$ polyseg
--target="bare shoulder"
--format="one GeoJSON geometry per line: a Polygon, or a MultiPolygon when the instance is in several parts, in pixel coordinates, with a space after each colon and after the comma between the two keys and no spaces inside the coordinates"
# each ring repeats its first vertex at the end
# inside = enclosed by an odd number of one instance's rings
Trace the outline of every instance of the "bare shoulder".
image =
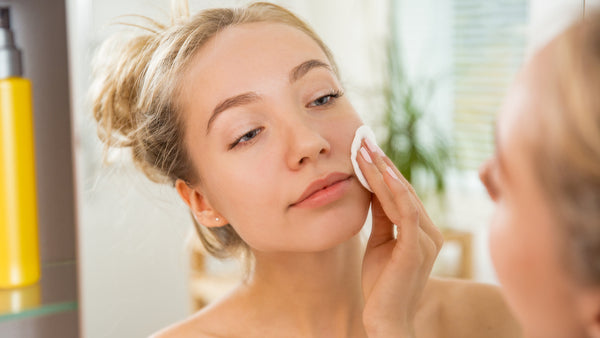
{"type": "Polygon", "coordinates": [[[484,311],[484,313],[491,312],[496,314],[500,311],[508,311],[504,298],[499,287],[494,285],[475,282],[471,281],[456,279],[431,278],[428,287],[432,293],[436,294],[441,297],[442,304],[446,306],[450,306],[455,310],[462,310],[469,311],[473,310],[484,311]]]}
{"type": "Polygon", "coordinates": [[[453,337],[460,337],[517,338],[522,336],[520,328],[506,303],[500,288],[494,285],[454,279],[442,279],[432,278],[426,288],[428,297],[436,297],[438,306],[440,326],[447,332],[454,332],[453,337]]]}
{"type": "Polygon", "coordinates": [[[169,326],[150,336],[152,338],[173,338],[171,337],[184,338],[190,337],[199,338],[236,337],[239,335],[235,328],[241,326],[232,323],[243,324],[240,321],[241,314],[239,308],[239,301],[232,294],[214,303],[207,306],[186,319],[169,326]]]}
{"type": "Polygon", "coordinates": [[[218,332],[218,328],[215,327],[215,323],[211,320],[212,314],[210,309],[204,309],[186,319],[169,326],[150,336],[150,338],[170,338],[174,337],[181,338],[193,337],[206,338],[213,338],[223,336],[218,332]]]}

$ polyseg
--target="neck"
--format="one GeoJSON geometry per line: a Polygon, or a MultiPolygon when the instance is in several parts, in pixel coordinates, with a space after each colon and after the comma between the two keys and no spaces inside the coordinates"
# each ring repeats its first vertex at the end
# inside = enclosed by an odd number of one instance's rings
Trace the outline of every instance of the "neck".
{"type": "Polygon", "coordinates": [[[247,290],[264,310],[273,309],[274,315],[294,326],[308,336],[322,335],[327,336],[350,336],[354,333],[362,331],[362,315],[363,303],[361,285],[362,246],[358,235],[350,240],[328,251],[312,253],[300,253],[278,254],[255,253],[256,263],[253,275],[248,279],[247,290]]]}

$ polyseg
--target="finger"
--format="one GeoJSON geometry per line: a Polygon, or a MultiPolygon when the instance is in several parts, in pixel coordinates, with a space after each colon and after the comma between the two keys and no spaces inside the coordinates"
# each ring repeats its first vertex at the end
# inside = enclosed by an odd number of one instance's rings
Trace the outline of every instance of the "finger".
{"type": "MultiPolygon", "coordinates": [[[[421,228],[414,228],[416,234],[411,236],[417,238],[413,240],[402,241],[398,239],[392,253],[392,262],[398,274],[412,274],[419,278],[425,278],[429,276],[433,267],[437,253],[434,242],[421,228]]],[[[409,227],[405,227],[407,231],[413,231],[409,227]]]]}
{"type": "Polygon", "coordinates": [[[407,243],[416,243],[417,239],[419,223],[419,213],[414,201],[409,190],[398,178],[391,175],[390,171],[381,159],[383,152],[378,151],[374,152],[365,147],[361,147],[361,156],[357,159],[363,173],[372,188],[375,195],[373,200],[374,204],[372,209],[373,217],[373,225],[372,234],[367,245],[370,247],[375,247],[394,239],[393,224],[397,225],[403,240],[407,243]],[[408,227],[413,229],[403,230],[408,227]]]}
{"type": "Polygon", "coordinates": [[[372,203],[372,217],[373,219],[371,233],[368,240],[367,245],[368,248],[375,247],[388,242],[395,239],[394,226],[391,220],[387,216],[384,211],[378,198],[374,195],[372,203]]]}
{"type": "Polygon", "coordinates": [[[439,252],[436,244],[433,238],[431,237],[421,228],[420,231],[419,242],[419,246],[420,250],[423,254],[423,261],[422,263],[424,268],[430,272],[433,267],[436,258],[439,252]]]}
{"type": "Polygon", "coordinates": [[[383,209],[387,212],[389,201],[393,200],[393,195],[386,182],[384,175],[373,162],[374,156],[376,156],[363,145],[360,149],[357,158],[357,162],[359,167],[370,186],[375,196],[377,196],[382,205],[383,209]]]}
{"type": "MultiPolygon", "coordinates": [[[[443,244],[443,237],[437,227],[433,224],[415,191],[410,184],[401,174],[390,160],[379,147],[365,139],[361,148],[361,157],[365,160],[362,164],[364,168],[376,178],[376,182],[372,183],[367,175],[365,175],[371,186],[375,185],[380,186],[384,183],[387,189],[381,188],[381,191],[386,191],[385,195],[379,195],[382,208],[393,223],[399,226],[406,224],[417,224],[423,228],[436,246],[438,253],[443,244]],[[378,175],[373,172],[373,166],[377,167],[378,175]]],[[[378,189],[373,188],[376,195],[379,194],[378,189]]],[[[415,239],[414,235],[410,235],[412,239],[415,239]]]]}
{"type": "Polygon", "coordinates": [[[425,230],[434,242],[439,250],[443,244],[443,236],[439,230],[431,220],[422,202],[418,196],[416,192],[412,186],[395,166],[393,162],[386,156],[380,157],[386,165],[392,170],[396,173],[399,178],[408,188],[414,200],[419,208],[421,218],[420,222],[420,226],[425,230]]]}
{"type": "Polygon", "coordinates": [[[405,185],[383,159],[386,155],[378,148],[373,149],[373,145],[365,147],[364,142],[361,151],[364,160],[364,169],[363,173],[369,182],[380,201],[383,209],[392,222],[397,225],[415,218],[418,213],[412,194],[405,185]]]}
{"type": "Polygon", "coordinates": [[[431,272],[433,265],[434,257],[427,248],[428,237],[424,231],[418,227],[413,227],[417,232],[418,239],[413,241],[397,242],[392,252],[391,260],[384,268],[377,281],[379,289],[383,288],[389,290],[396,289],[400,286],[407,291],[410,290],[406,297],[417,296],[412,300],[416,302],[419,298],[418,296],[423,289],[431,272]]]}
{"type": "Polygon", "coordinates": [[[394,163],[387,156],[383,156],[382,159],[384,163],[390,167],[390,168],[402,182],[408,186],[409,190],[414,197],[418,200],[419,206],[424,209],[424,207],[412,185],[410,183],[402,174],[396,167],[394,163]]]}
{"type": "Polygon", "coordinates": [[[395,165],[385,154],[379,147],[366,139],[365,138],[364,144],[366,145],[373,162],[380,172],[385,181],[390,188],[398,185],[393,183],[396,181],[400,181],[409,191],[412,199],[419,207],[423,206],[412,186],[395,166],[395,165]]]}
{"type": "MultiPolygon", "coordinates": [[[[384,158],[383,159],[386,164],[389,165],[394,172],[399,178],[401,180],[406,183],[410,183],[396,167],[395,165],[387,155],[382,157],[384,158]]],[[[411,189],[409,189],[413,192],[415,192],[411,185],[411,189]]]]}
{"type": "Polygon", "coordinates": [[[373,164],[371,156],[363,146],[357,158],[357,162],[362,172],[374,192],[372,203],[372,230],[367,245],[369,247],[376,247],[389,241],[394,239],[394,225],[386,213],[381,203],[382,199],[388,200],[392,199],[391,194],[385,183],[381,174],[373,164]]]}

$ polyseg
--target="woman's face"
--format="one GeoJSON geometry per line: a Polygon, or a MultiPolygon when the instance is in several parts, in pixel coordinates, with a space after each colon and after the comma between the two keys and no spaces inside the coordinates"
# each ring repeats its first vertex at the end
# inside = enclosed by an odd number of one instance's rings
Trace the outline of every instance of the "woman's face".
{"type": "Polygon", "coordinates": [[[569,277],[569,273],[564,267],[561,255],[564,250],[564,242],[546,196],[540,186],[533,162],[532,143],[545,141],[537,132],[539,118],[549,118],[547,107],[552,94],[545,84],[553,80],[547,73],[547,66],[543,54],[537,56],[521,75],[509,94],[498,120],[496,138],[496,155],[481,168],[481,178],[496,206],[491,226],[490,245],[492,260],[508,301],[524,328],[527,337],[578,337],[581,329],[577,324],[574,300],[574,284],[569,277]]]}
{"type": "Polygon", "coordinates": [[[363,123],[346,97],[328,59],[317,43],[301,31],[287,25],[268,23],[252,23],[226,28],[199,50],[184,78],[181,95],[185,126],[185,143],[200,179],[196,188],[209,206],[220,214],[223,224],[228,222],[255,251],[317,251],[331,248],[358,233],[364,223],[370,202],[370,193],[363,188],[354,175],[350,159],[350,147],[355,130],[363,123]]]}

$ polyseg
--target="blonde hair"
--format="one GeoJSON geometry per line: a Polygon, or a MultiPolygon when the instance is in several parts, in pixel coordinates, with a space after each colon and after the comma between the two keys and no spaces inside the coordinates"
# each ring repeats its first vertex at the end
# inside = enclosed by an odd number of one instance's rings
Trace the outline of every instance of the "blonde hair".
{"type": "MultiPolygon", "coordinates": [[[[94,81],[91,88],[94,116],[98,124],[98,135],[105,144],[105,153],[110,148],[130,148],[134,164],[152,181],[173,184],[179,178],[192,185],[199,181],[184,143],[184,123],[177,100],[181,78],[195,53],[208,41],[228,27],[248,23],[265,22],[286,24],[305,33],[315,41],[325,53],[337,76],[337,67],[329,49],[307,24],[287,9],[270,3],[261,2],[253,3],[241,8],[221,8],[204,10],[190,17],[188,13],[187,2],[175,2],[170,25],[165,25],[144,17],[147,26],[131,25],[141,28],[143,33],[123,41],[119,36],[108,39],[100,48],[94,61],[94,81]]],[[[230,225],[214,228],[206,228],[193,221],[206,250],[215,257],[237,256],[250,253],[248,247],[230,225]]]]}
{"type": "Polygon", "coordinates": [[[541,184],[552,203],[557,219],[564,227],[566,242],[566,263],[580,282],[600,284],[600,12],[596,12],[571,27],[554,41],[551,46],[553,71],[552,91],[556,96],[557,107],[547,107],[539,123],[544,137],[538,139],[533,157],[541,184]]]}

